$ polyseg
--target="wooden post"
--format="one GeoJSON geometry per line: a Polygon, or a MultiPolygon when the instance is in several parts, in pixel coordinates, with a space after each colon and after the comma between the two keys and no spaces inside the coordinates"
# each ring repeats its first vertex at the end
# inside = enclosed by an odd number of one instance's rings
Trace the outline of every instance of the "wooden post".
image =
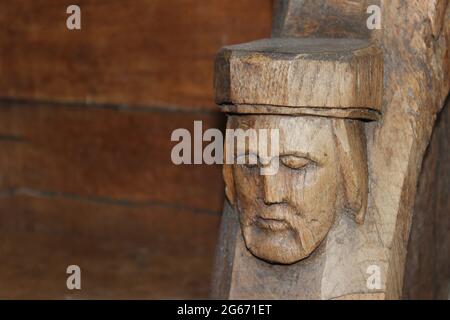
{"type": "MultiPolygon", "coordinates": [[[[430,138],[436,115],[442,108],[449,89],[448,44],[450,40],[450,12],[447,1],[436,1],[409,3],[405,0],[374,1],[292,1],[276,1],[272,39],[223,48],[216,61],[216,99],[228,116],[228,129],[280,129],[279,167],[276,174],[269,177],[259,175],[253,166],[230,164],[223,166],[228,201],[225,205],[217,254],[212,296],[218,298],[257,299],[262,298],[289,299],[400,299],[403,294],[406,255],[418,179],[423,157],[430,138]],[[381,8],[382,29],[371,31],[366,28],[367,6],[375,4],[381,8]]],[[[273,165],[270,159],[258,166],[273,165]]]]}

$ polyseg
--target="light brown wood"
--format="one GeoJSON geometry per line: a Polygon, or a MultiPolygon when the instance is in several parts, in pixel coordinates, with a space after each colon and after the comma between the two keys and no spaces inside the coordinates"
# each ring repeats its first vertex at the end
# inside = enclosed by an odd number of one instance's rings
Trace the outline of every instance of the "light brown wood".
{"type": "Polygon", "coordinates": [[[367,8],[371,5],[379,5],[380,0],[331,0],[321,1],[299,0],[275,0],[275,13],[273,19],[272,37],[312,37],[366,39],[370,37],[371,31],[366,27],[367,13],[366,15],[367,8]]]}
{"type": "Polygon", "coordinates": [[[402,293],[408,241],[414,202],[423,156],[428,145],[436,117],[441,110],[449,91],[450,68],[449,57],[450,35],[450,7],[446,5],[446,18],[442,20],[441,33],[436,39],[432,35],[432,29],[427,18],[440,14],[440,10],[433,9],[441,6],[442,1],[430,2],[418,2],[411,5],[409,1],[396,0],[382,2],[383,30],[372,37],[384,47],[385,65],[385,85],[383,122],[374,127],[369,143],[369,167],[375,177],[371,187],[371,201],[376,219],[377,231],[382,242],[386,261],[386,296],[389,300],[402,298],[402,293]],[[406,21],[401,18],[408,16],[406,21]]]}
{"type": "Polygon", "coordinates": [[[216,60],[216,103],[221,104],[231,103],[237,105],[263,105],[299,108],[305,107],[347,109],[371,109],[379,112],[381,107],[382,63],[381,52],[366,41],[349,39],[335,39],[321,38],[315,39],[273,38],[227,47],[221,50],[216,60]]]}
{"type": "MultiPolygon", "coordinates": [[[[279,129],[279,153],[271,158],[270,167],[275,159],[279,162],[276,175],[263,177],[258,169],[263,165],[233,164],[223,165],[228,198],[232,206],[224,216],[224,230],[234,230],[236,240],[228,243],[234,248],[221,249],[227,257],[232,256],[232,267],[216,271],[217,287],[213,292],[217,297],[240,298],[270,298],[313,299],[321,297],[321,275],[325,270],[328,256],[323,244],[331,239],[340,238],[332,250],[339,250],[342,235],[348,227],[366,236],[363,227],[368,195],[368,173],[364,121],[379,119],[383,72],[380,51],[363,41],[323,39],[273,39],[224,49],[219,55],[216,64],[216,87],[219,103],[225,103],[224,111],[229,113],[227,130],[279,129]],[[235,220],[226,221],[233,215],[238,215],[240,228],[234,226],[235,220]],[[298,61],[302,67],[295,67],[298,61]],[[356,113],[344,112],[349,109],[356,113]]],[[[244,150],[247,155],[256,154],[261,158],[260,150],[249,147],[244,150]]],[[[239,154],[242,150],[226,150],[239,154]]],[[[346,293],[328,297],[342,297],[346,293]]],[[[217,265],[221,264],[219,255],[217,265]]]]}
{"type": "MultiPolygon", "coordinates": [[[[351,2],[317,1],[311,7],[300,1],[285,1],[277,5],[285,11],[274,13],[283,16],[275,19],[274,34],[301,37],[318,37],[331,34],[337,36],[347,34],[366,39],[382,51],[384,62],[383,92],[380,121],[365,123],[365,133],[351,134],[358,142],[367,139],[368,199],[364,222],[357,225],[351,215],[340,214],[338,209],[331,225],[323,224],[323,229],[328,229],[326,236],[316,231],[324,240],[307,254],[293,254],[298,246],[287,237],[280,237],[269,246],[257,249],[245,228],[245,203],[253,205],[253,213],[266,212],[257,207],[264,195],[264,180],[248,177],[241,178],[231,166],[224,166],[224,176],[228,186],[233,178],[235,188],[227,188],[227,193],[235,207],[226,206],[221,229],[232,230],[233,240],[227,239],[218,245],[224,257],[217,256],[216,265],[226,262],[227,268],[216,268],[213,290],[214,297],[247,299],[251,298],[304,299],[401,299],[413,207],[422,159],[431,134],[436,115],[440,110],[449,91],[449,70],[448,50],[450,38],[450,9],[442,1],[411,3],[403,0],[379,1],[383,19],[383,29],[365,33],[354,33],[354,24],[345,22],[348,16],[347,5],[351,2]],[[303,16],[310,17],[314,16],[314,23],[321,28],[304,28],[303,16]],[[329,23],[330,12],[343,19],[341,24],[329,23]],[[379,285],[372,286],[371,278],[374,268],[379,276],[379,285]],[[327,7],[333,10],[314,10],[327,7]],[[440,18],[444,9],[446,17],[440,18]],[[254,190],[262,190],[259,196],[254,190]],[[240,217],[240,227],[236,216],[240,217]],[[294,16],[298,19],[287,19],[294,16]]],[[[246,127],[252,127],[261,122],[274,123],[285,110],[307,106],[310,111],[318,105],[308,105],[308,101],[326,101],[323,92],[332,91],[338,85],[331,80],[326,87],[319,80],[316,87],[313,80],[293,88],[305,90],[299,101],[287,99],[290,85],[297,83],[285,75],[285,69],[272,67],[275,60],[283,67],[283,58],[290,59],[289,55],[280,54],[291,50],[283,39],[278,48],[273,49],[273,59],[261,57],[259,52],[242,54],[253,57],[238,67],[233,66],[235,54],[232,50],[223,52],[219,57],[218,80],[218,101],[228,105],[225,110],[233,113],[230,121],[244,124],[246,120],[233,120],[255,117],[246,127]],[[270,108],[264,107],[261,116],[257,111],[265,102],[270,108]],[[314,89],[321,93],[316,100],[314,89]],[[233,75],[243,75],[246,81],[241,78],[233,75]],[[253,63],[257,66],[252,73],[253,63]],[[278,106],[284,108],[276,112],[278,106]]],[[[274,175],[272,179],[275,194],[286,194],[283,213],[290,212],[287,205],[298,185],[286,183],[284,175],[274,175]]],[[[354,195],[364,191],[359,180],[352,180],[351,188],[346,190],[343,183],[330,179],[326,185],[331,189],[330,194],[354,195]]],[[[349,114],[333,112],[320,114],[322,124],[317,124],[315,138],[320,139],[320,129],[326,130],[326,122],[347,123],[349,114]]],[[[285,135],[302,136],[301,130],[310,130],[307,124],[288,126],[285,135]]],[[[336,157],[343,177],[350,159],[357,163],[352,157],[336,157]]],[[[270,243],[275,235],[259,232],[259,246],[270,243]]],[[[318,203],[315,207],[325,206],[326,196],[315,190],[318,203]]],[[[347,150],[356,150],[353,155],[366,155],[357,149],[367,149],[352,142],[347,150]]],[[[312,116],[309,110],[307,114],[289,112],[289,118],[306,118],[312,116]]],[[[356,19],[364,29],[363,6],[358,6],[360,14],[356,19]]],[[[302,78],[305,67],[289,76],[302,78]]],[[[356,108],[372,108],[370,104],[359,104],[352,100],[356,108]]],[[[336,74],[330,75],[329,79],[340,79],[338,68],[336,74]]],[[[345,104],[333,104],[339,108],[345,108],[345,104]]],[[[332,138],[322,138],[331,144],[332,138]]],[[[306,188],[314,188],[314,184],[307,184],[306,188]]],[[[308,204],[312,198],[305,197],[308,204]]],[[[318,71],[315,76],[322,79],[318,71]]],[[[288,137],[293,141],[299,137],[288,137]]],[[[314,139],[310,137],[311,147],[314,139]]],[[[267,210],[272,213],[278,210],[267,210]]]]}
{"type": "MultiPolygon", "coordinates": [[[[338,119],[322,117],[297,117],[277,115],[233,115],[229,116],[227,129],[279,130],[279,155],[271,155],[269,166],[275,166],[275,175],[262,175],[259,168],[264,165],[258,160],[257,164],[241,164],[225,165],[224,171],[232,170],[232,174],[225,174],[227,189],[235,191],[229,200],[239,214],[242,233],[247,247],[252,254],[264,260],[275,263],[292,264],[307,257],[316,249],[326,236],[336,219],[340,219],[342,214],[347,214],[358,223],[363,224],[367,201],[367,165],[364,132],[362,123],[356,120],[338,119]]],[[[237,150],[235,154],[257,155],[261,159],[266,150],[260,150],[250,146],[244,150],[237,150]]]]}

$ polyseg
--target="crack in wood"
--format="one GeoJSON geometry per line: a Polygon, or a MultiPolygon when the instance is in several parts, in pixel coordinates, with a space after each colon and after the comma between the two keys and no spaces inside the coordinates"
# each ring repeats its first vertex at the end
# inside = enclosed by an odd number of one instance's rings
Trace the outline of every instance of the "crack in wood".
{"type": "Polygon", "coordinates": [[[86,196],[70,193],[54,191],[49,191],[39,190],[28,188],[21,187],[17,188],[13,188],[0,190],[0,198],[22,196],[53,199],[51,198],[62,198],[76,201],[107,205],[121,206],[137,208],[160,207],[168,208],[176,210],[188,210],[194,213],[210,215],[221,215],[221,213],[201,208],[186,206],[182,204],[150,200],[146,201],[140,201],[125,199],[117,199],[105,197],[91,196],[86,196]]]}

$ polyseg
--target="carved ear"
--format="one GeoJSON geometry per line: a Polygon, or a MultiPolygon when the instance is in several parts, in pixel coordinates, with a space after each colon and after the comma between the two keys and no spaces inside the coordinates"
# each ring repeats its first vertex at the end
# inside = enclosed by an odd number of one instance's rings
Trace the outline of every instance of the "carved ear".
{"type": "MultiPolygon", "coordinates": [[[[224,162],[222,171],[225,184],[225,193],[228,200],[231,206],[234,207],[235,205],[236,197],[234,180],[234,176],[232,166],[232,164],[230,164],[230,160],[234,161],[233,156],[235,151],[234,149],[234,144],[230,143],[229,138],[234,139],[227,134],[225,135],[224,154],[224,162]],[[229,155],[232,159],[227,159],[229,155]],[[231,151],[230,148],[233,148],[231,151]]],[[[228,129],[232,128],[233,117],[227,117],[227,123],[226,128],[228,133],[228,129]]]]}
{"type": "Polygon", "coordinates": [[[233,207],[234,207],[235,203],[235,192],[234,179],[232,169],[232,165],[227,164],[223,164],[223,175],[225,183],[225,193],[228,200],[233,207]]]}
{"type": "Polygon", "coordinates": [[[358,223],[363,224],[367,207],[368,187],[368,178],[366,142],[363,124],[361,121],[353,120],[344,120],[336,119],[334,122],[334,132],[337,146],[339,166],[343,180],[344,194],[345,199],[344,204],[347,213],[350,213],[353,219],[358,223]]]}

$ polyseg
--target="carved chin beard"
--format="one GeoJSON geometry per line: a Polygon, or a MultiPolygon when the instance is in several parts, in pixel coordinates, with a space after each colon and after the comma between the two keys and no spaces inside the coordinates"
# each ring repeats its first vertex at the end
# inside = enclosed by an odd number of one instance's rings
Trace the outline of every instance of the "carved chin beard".
{"type": "Polygon", "coordinates": [[[308,257],[317,247],[326,236],[316,232],[321,229],[317,220],[313,220],[308,222],[299,214],[295,214],[291,206],[291,210],[281,209],[285,212],[289,212],[281,218],[273,219],[265,219],[258,215],[247,216],[240,213],[241,227],[247,249],[255,256],[270,263],[291,264],[308,257]]]}

